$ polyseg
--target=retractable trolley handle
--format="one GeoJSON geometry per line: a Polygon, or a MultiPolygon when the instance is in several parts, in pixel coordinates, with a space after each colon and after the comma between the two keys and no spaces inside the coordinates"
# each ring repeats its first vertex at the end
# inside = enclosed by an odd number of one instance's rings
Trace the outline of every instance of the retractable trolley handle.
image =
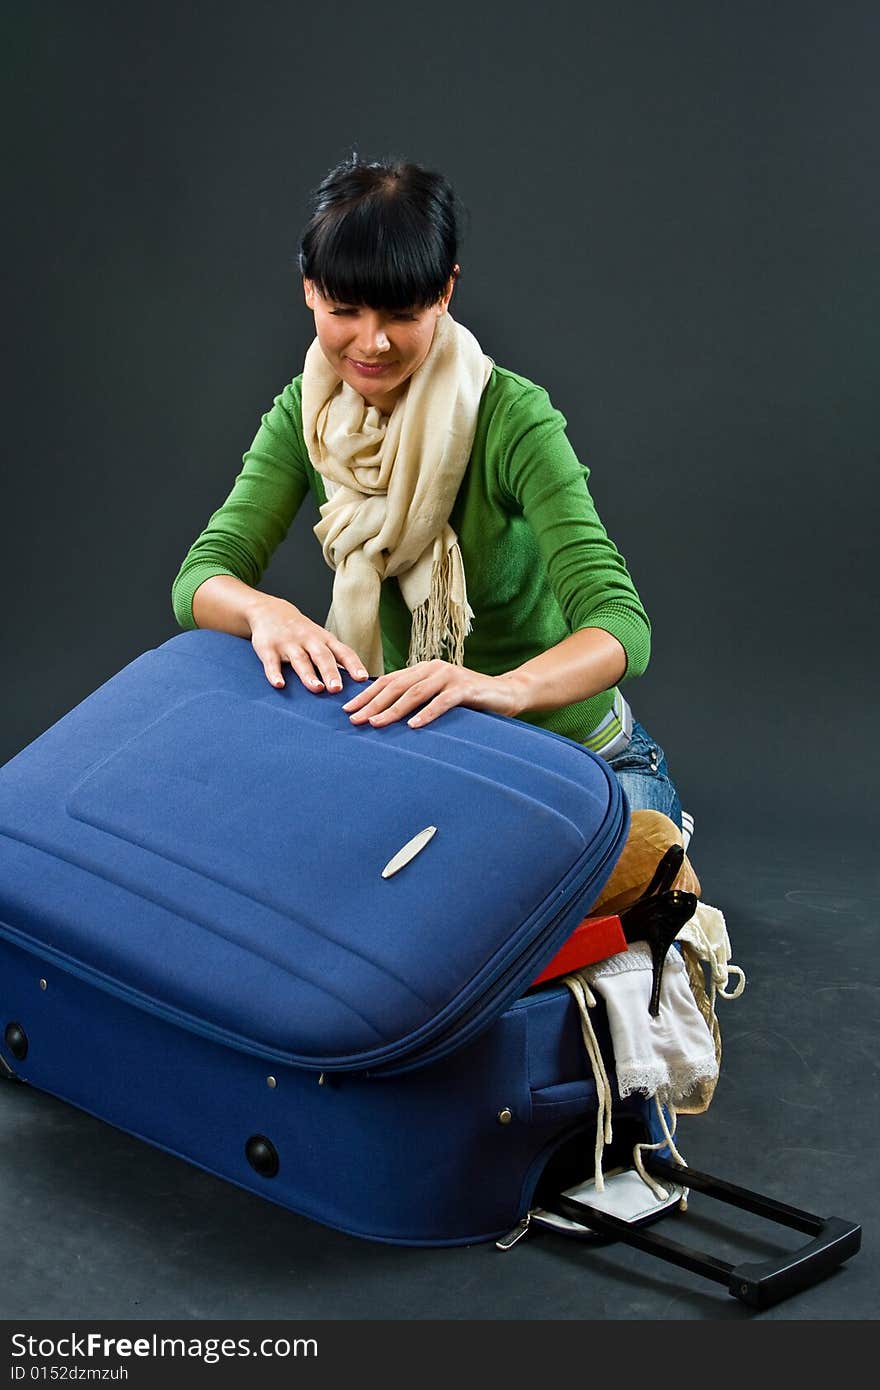
{"type": "Polygon", "coordinates": [[[728,1290],[732,1295],[757,1308],[767,1307],[816,1282],[860,1249],[861,1226],[835,1217],[823,1218],[658,1156],[653,1154],[646,1157],[646,1166],[655,1176],[676,1182],[774,1222],[811,1235],[815,1238],[797,1250],[766,1261],[748,1262],[729,1267],[728,1290]]]}
{"type": "Polygon", "coordinates": [[[726,1286],[730,1294],[752,1307],[763,1309],[813,1284],[860,1249],[861,1226],[833,1217],[823,1218],[652,1154],[645,1157],[645,1166],[657,1177],[698,1191],[782,1225],[813,1235],[814,1239],[800,1249],[767,1261],[734,1265],[665,1237],[650,1229],[630,1223],[562,1194],[545,1204],[548,1210],[586,1225],[598,1233],[619,1240],[726,1286]]]}

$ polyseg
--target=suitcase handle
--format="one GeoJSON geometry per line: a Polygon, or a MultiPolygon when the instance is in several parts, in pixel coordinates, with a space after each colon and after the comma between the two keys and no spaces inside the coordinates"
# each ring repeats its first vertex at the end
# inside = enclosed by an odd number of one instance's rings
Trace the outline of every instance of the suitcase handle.
{"type": "Polygon", "coordinates": [[[779,1224],[801,1231],[815,1238],[799,1249],[764,1262],[744,1262],[736,1266],[600,1211],[563,1194],[544,1204],[546,1209],[696,1273],[727,1286],[729,1293],[753,1308],[764,1309],[817,1282],[861,1248],[861,1226],[833,1217],[823,1218],[652,1154],[645,1156],[645,1167],[656,1177],[701,1192],[779,1224]]]}

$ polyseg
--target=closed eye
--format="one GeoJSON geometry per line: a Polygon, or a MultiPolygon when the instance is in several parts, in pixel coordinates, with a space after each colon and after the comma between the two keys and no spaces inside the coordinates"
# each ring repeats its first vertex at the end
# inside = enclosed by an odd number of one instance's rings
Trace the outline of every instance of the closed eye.
{"type": "MultiPolygon", "coordinates": [[[[335,309],[330,311],[331,315],[336,316],[342,316],[354,314],[358,312],[356,309],[340,308],[342,309],[335,309]]],[[[408,321],[414,321],[416,317],[414,314],[401,313],[391,316],[397,319],[408,321]]]]}

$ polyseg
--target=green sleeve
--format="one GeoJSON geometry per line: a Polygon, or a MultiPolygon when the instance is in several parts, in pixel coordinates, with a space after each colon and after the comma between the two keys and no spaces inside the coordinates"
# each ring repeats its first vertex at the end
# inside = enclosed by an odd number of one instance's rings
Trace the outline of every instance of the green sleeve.
{"type": "Polygon", "coordinates": [[[272,555],[284,537],[309,487],[309,468],[306,462],[298,395],[292,382],[275,399],[271,410],[262,416],[261,425],[249,450],[242,456],[243,467],[225,501],[211,516],[205,528],[191,546],[172,585],[172,607],[178,624],[185,629],[197,628],[192,612],[192,599],[199,585],[213,575],[230,574],[255,588],[272,555]]]}
{"type": "Polygon", "coordinates": [[[504,422],[502,487],[523,514],[533,530],[557,600],[571,632],[594,626],[613,634],[624,647],[628,663],[623,679],[639,676],[646,669],[650,654],[651,626],[624,560],[601,522],[588,488],[589,469],[579,461],[565,432],[567,420],[552,404],[545,389],[536,385],[512,400],[504,422]]]}

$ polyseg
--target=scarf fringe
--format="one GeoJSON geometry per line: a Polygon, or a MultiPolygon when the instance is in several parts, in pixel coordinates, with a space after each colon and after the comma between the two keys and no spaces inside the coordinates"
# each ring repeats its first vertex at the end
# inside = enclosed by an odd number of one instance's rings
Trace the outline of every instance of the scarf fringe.
{"type": "Polygon", "coordinates": [[[428,598],[413,610],[410,647],[407,662],[408,666],[443,657],[444,648],[448,653],[445,659],[456,665],[464,665],[464,642],[472,627],[473,612],[465,599],[464,605],[452,598],[455,577],[453,551],[444,551],[440,561],[433,564],[428,598]]]}

